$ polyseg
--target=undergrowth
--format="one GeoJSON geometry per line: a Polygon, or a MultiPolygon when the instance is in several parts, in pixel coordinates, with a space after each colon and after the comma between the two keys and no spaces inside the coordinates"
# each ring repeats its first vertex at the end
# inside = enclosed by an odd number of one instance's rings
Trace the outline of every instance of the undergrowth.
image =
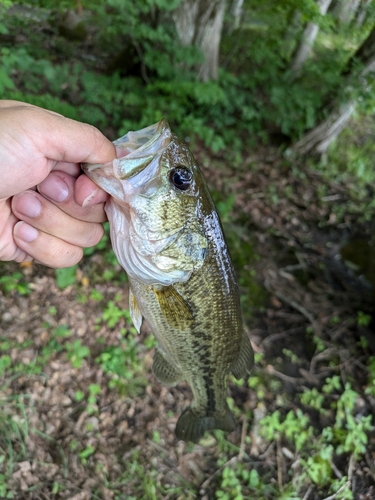
{"type": "MultiPolygon", "coordinates": [[[[60,298],[74,293],[74,306],[93,308],[92,335],[82,337],[65,322],[58,321],[58,301],[43,312],[37,346],[27,327],[15,333],[4,315],[8,333],[0,338],[0,498],[14,498],[14,479],[21,480],[25,494],[32,494],[44,485],[32,482],[32,468],[42,463],[32,455],[36,448],[49,446],[58,470],[48,490],[59,499],[69,495],[69,474],[78,469],[83,476],[101,480],[91,491],[92,498],[112,498],[116,500],[129,499],[187,499],[200,498],[231,500],[304,500],[315,494],[314,499],[354,500],[352,489],[354,470],[365,458],[374,431],[371,408],[375,394],[375,361],[363,336],[358,346],[350,345],[350,356],[339,362],[340,344],[332,342],[329,350],[325,336],[314,336],[315,356],[325,361],[327,375],[312,383],[308,377],[296,388],[285,390],[284,379],[271,368],[260,347],[256,353],[256,366],[247,383],[231,379],[231,396],[227,401],[243,430],[228,438],[219,430],[183,450],[172,440],[174,389],[166,396],[154,395],[149,380],[150,354],[157,344],[151,334],[138,337],[123,298],[127,280],[110,247],[107,224],[104,238],[95,248],[85,249],[83,262],[76,266],[51,272],[60,298]],[[56,364],[72,373],[65,413],[56,420],[77,424],[70,436],[51,438],[46,410],[43,423],[35,420],[37,402],[21,391],[16,395],[11,391],[42,380],[46,386],[56,364]],[[115,466],[107,466],[100,426],[107,420],[127,445],[109,454],[115,466]],[[128,425],[135,426],[144,406],[136,399],[148,396],[151,414],[142,417],[143,436],[130,436],[128,425]],[[354,364],[365,376],[362,387],[350,370],[354,364]],[[176,472],[180,460],[186,458],[184,475],[176,472]],[[159,421],[159,405],[163,404],[163,422],[159,421]],[[115,420],[122,404],[122,421],[115,420]],[[195,460],[206,467],[201,471],[195,460]]],[[[243,164],[252,147],[271,144],[274,131],[281,139],[281,147],[304,134],[324,116],[326,104],[343,81],[340,71],[368,30],[339,29],[331,12],[323,20],[314,0],[299,2],[300,18],[294,18],[296,1],[245,2],[246,14],[240,29],[224,32],[219,77],[215,82],[199,82],[194,69],[202,57],[195,48],[179,45],[170,15],[178,2],[159,1],[99,0],[84,8],[83,26],[87,36],[80,41],[67,38],[57,28],[64,9],[74,6],[72,2],[43,2],[2,2],[0,13],[0,98],[22,100],[98,126],[112,139],[167,117],[174,131],[193,147],[202,143],[232,166],[233,172],[243,164]],[[321,28],[312,59],[300,79],[293,79],[287,69],[305,23],[314,20],[321,28]],[[112,60],[113,47],[120,57],[118,62],[112,60]]],[[[352,128],[345,131],[321,162],[310,166],[339,181],[353,175],[352,198],[347,205],[337,202],[331,212],[344,225],[347,212],[357,214],[360,222],[372,220],[374,202],[363,196],[375,179],[372,166],[374,121],[368,113],[374,105],[369,94],[352,128]]],[[[260,230],[248,229],[249,216],[235,213],[235,194],[213,193],[226,233],[239,280],[246,323],[262,313],[261,327],[273,316],[294,316],[276,303],[273,310],[254,270],[259,259],[256,250],[260,230]]],[[[26,276],[19,270],[0,276],[1,299],[12,298],[22,310],[34,291],[26,276]]],[[[276,364],[282,356],[300,377],[302,366],[296,343],[290,342],[272,358],[276,364]]],[[[293,197],[292,185],[280,192],[273,178],[261,194],[276,207],[282,195],[293,197]]],[[[371,327],[372,315],[356,310],[357,318],[350,318],[350,334],[371,327]]],[[[329,332],[345,324],[339,316],[332,318],[329,332]]],[[[317,188],[321,199],[329,197],[327,182],[317,188]]],[[[296,180],[306,175],[299,165],[291,166],[296,180]]],[[[303,240],[290,242],[299,249],[303,240]]],[[[43,307],[42,300],[33,313],[43,307]]]]}

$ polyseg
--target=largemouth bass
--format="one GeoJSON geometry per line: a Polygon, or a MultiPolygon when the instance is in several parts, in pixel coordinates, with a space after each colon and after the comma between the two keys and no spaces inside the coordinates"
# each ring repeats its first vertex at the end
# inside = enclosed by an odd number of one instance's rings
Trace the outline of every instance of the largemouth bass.
{"type": "Polygon", "coordinates": [[[156,124],[136,132],[130,132],[114,142],[123,156],[103,165],[83,165],[84,172],[98,185],[111,195],[105,207],[109,222],[112,245],[119,262],[128,274],[130,285],[130,313],[135,326],[139,332],[143,317],[147,320],[158,342],[152,368],[155,377],[164,384],[171,386],[182,380],[189,382],[193,395],[192,404],[180,415],[175,432],[178,439],[197,442],[207,430],[220,429],[230,432],[234,430],[235,423],[226,401],[228,376],[231,371],[237,379],[245,377],[253,367],[253,352],[242,323],[238,287],[219,219],[203,176],[186,144],[172,133],[167,122],[163,120],[156,124]]]}

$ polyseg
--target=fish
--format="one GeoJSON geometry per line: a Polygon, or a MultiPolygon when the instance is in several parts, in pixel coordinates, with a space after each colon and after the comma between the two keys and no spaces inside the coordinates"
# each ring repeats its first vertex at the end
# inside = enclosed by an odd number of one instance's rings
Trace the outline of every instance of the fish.
{"type": "Polygon", "coordinates": [[[247,378],[254,364],[254,355],[248,336],[244,330],[240,304],[239,288],[219,218],[203,175],[187,145],[172,132],[167,121],[163,119],[157,123],[138,131],[132,131],[114,141],[119,157],[107,164],[83,164],[83,169],[87,176],[110,195],[105,207],[110,226],[110,236],[114,252],[129,278],[129,308],[133,324],[139,332],[144,317],[148,323],[158,342],[151,370],[158,381],[171,387],[182,381],[187,381],[192,391],[192,402],[181,414],[176,425],[175,434],[178,440],[198,442],[207,431],[218,429],[228,432],[235,430],[235,421],[226,401],[228,379],[230,372],[238,379],[247,378]]]}

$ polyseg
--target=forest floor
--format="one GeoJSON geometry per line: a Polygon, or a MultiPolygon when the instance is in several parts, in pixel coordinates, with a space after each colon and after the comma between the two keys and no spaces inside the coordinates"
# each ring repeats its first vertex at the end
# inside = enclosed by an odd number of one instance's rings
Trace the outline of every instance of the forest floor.
{"type": "Polygon", "coordinates": [[[375,438],[371,424],[365,425],[375,411],[375,392],[367,389],[372,382],[368,361],[375,353],[373,294],[369,266],[371,224],[363,218],[366,202],[349,181],[326,181],[318,171],[285,160],[275,148],[261,148],[243,159],[242,169],[232,170],[223,157],[211,155],[200,146],[195,153],[221,210],[241,285],[246,327],[256,354],[256,366],[248,384],[229,383],[229,392],[238,428],[226,437],[221,431],[209,434],[197,445],[177,441],[174,435],[175,422],[192,397],[185,382],[171,389],[159,384],[150,372],[155,343],[146,323],[137,336],[129,320],[127,280],[106,246],[88,253],[74,271],[70,285],[62,282],[70,276],[38,265],[25,266],[1,264],[0,303],[0,497],[26,499],[203,499],[294,499],[313,500],[348,498],[367,500],[375,498],[375,438]],[[268,415],[281,420],[278,424],[262,424],[262,418],[268,415]],[[288,415],[295,416],[285,428],[280,423],[288,415]],[[224,204],[227,199],[233,199],[231,208],[224,204]],[[318,450],[332,450],[328,457],[318,450]],[[335,388],[325,389],[329,380],[335,388]],[[329,429],[334,437],[325,439],[329,429]]]}

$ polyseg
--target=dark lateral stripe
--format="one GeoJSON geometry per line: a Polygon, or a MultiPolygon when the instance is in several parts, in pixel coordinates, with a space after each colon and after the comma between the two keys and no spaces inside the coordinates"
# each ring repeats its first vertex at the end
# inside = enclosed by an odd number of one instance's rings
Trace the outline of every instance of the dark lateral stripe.
{"type": "Polygon", "coordinates": [[[207,414],[211,413],[216,411],[216,398],[214,389],[212,383],[212,378],[211,373],[207,374],[204,374],[203,378],[207,395],[207,414]]]}
{"type": "Polygon", "coordinates": [[[193,348],[197,363],[201,371],[204,384],[204,389],[206,393],[207,402],[207,406],[206,410],[207,414],[214,413],[216,412],[217,404],[215,392],[213,385],[213,380],[216,369],[212,365],[211,348],[208,344],[211,339],[210,335],[204,332],[195,332],[195,338],[192,343],[193,348]]]}

